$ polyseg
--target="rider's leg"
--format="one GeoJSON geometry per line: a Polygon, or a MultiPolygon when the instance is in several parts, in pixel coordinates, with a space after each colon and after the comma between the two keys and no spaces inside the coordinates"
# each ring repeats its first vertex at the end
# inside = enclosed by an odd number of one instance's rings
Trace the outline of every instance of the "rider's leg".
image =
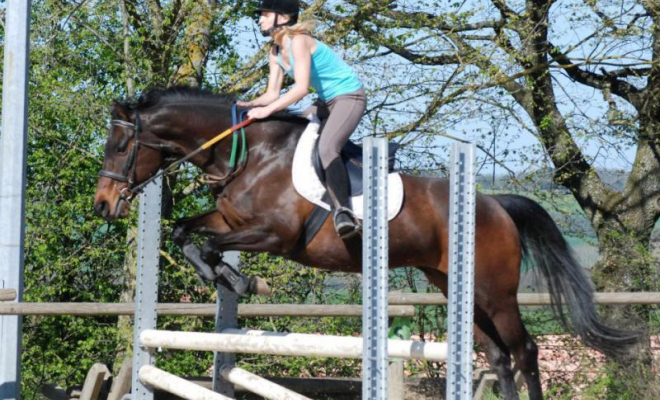
{"type": "Polygon", "coordinates": [[[337,157],[325,168],[326,182],[326,186],[332,203],[333,213],[333,219],[336,231],[341,238],[348,238],[354,235],[358,230],[357,221],[351,209],[349,187],[348,177],[345,167],[341,158],[337,157]]]}
{"type": "Polygon", "coordinates": [[[349,184],[346,171],[340,156],[340,151],[359,123],[366,107],[366,99],[363,89],[346,95],[338,96],[330,100],[327,104],[330,112],[319,139],[319,151],[322,164],[325,170],[326,178],[326,186],[331,198],[334,215],[335,228],[340,237],[347,238],[354,235],[357,231],[357,221],[351,210],[350,201],[349,184]]]}

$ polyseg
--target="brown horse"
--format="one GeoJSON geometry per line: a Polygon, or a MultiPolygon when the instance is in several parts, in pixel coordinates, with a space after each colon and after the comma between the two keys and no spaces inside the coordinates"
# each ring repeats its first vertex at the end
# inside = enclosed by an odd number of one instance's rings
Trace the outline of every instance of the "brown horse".
{"type": "MultiPolygon", "coordinates": [[[[531,400],[543,399],[535,345],[522,323],[516,296],[523,256],[528,257],[547,279],[549,289],[562,322],[588,345],[614,357],[627,357],[641,334],[606,327],[599,319],[595,310],[591,285],[550,216],[540,205],[525,197],[512,195],[489,196],[478,193],[476,207],[475,311],[475,340],[485,348],[489,362],[496,372],[506,399],[518,399],[511,363],[511,355],[526,379],[531,400]]],[[[345,241],[339,239],[329,218],[310,244],[299,252],[296,248],[305,221],[314,206],[293,190],[291,173],[292,161],[297,142],[308,121],[292,115],[279,114],[246,127],[249,155],[245,164],[232,172],[229,165],[231,143],[227,139],[189,159],[209,175],[226,177],[212,188],[218,209],[178,222],[174,231],[175,241],[182,246],[191,246],[190,235],[195,232],[210,235],[201,250],[201,262],[212,267],[224,251],[266,252],[287,257],[302,264],[333,270],[361,272],[360,239],[345,241]]],[[[105,159],[95,198],[95,210],[106,220],[127,217],[131,188],[152,176],[172,158],[182,158],[231,125],[231,99],[191,89],[175,88],[162,91],[155,90],[144,93],[136,104],[115,103],[112,112],[113,120],[105,150],[105,159]]],[[[408,266],[420,268],[432,283],[447,292],[448,180],[403,176],[405,199],[399,215],[389,223],[389,268],[408,266]]],[[[207,268],[207,279],[213,279],[212,268],[207,268]]]]}

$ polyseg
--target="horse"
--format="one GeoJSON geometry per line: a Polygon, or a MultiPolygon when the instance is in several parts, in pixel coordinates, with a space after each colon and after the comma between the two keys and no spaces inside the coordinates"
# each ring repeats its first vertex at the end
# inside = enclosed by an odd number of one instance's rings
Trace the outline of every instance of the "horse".
{"type": "MultiPolygon", "coordinates": [[[[176,88],[146,90],[136,102],[116,101],[112,106],[112,119],[94,202],[95,212],[108,221],[127,217],[134,188],[146,181],[173,160],[188,157],[188,161],[216,179],[211,188],[217,207],[203,214],[177,221],[173,230],[174,239],[193,264],[204,269],[203,277],[213,280],[218,277],[212,271],[225,251],[265,252],[285,257],[301,264],[336,271],[361,273],[360,236],[344,241],[337,236],[330,217],[325,221],[312,241],[301,249],[297,245],[314,205],[298,194],[292,184],[292,162],[297,142],[309,121],[297,115],[280,113],[246,126],[247,156],[239,168],[230,163],[232,145],[227,139],[204,151],[196,150],[221,130],[231,126],[232,98],[196,89],[176,88]],[[194,233],[209,236],[199,250],[190,239],[194,233]],[[188,251],[193,246],[197,253],[188,251]]],[[[498,376],[501,390],[507,400],[518,399],[512,364],[524,375],[530,400],[542,400],[543,396],[538,363],[538,348],[521,321],[517,292],[523,259],[531,261],[545,276],[555,312],[566,328],[589,346],[615,358],[631,357],[642,333],[609,327],[596,315],[591,282],[577,262],[558,228],[546,210],[531,199],[518,195],[487,195],[478,193],[476,199],[474,316],[475,340],[485,351],[488,361],[498,376]]],[[[389,224],[389,268],[416,267],[423,271],[428,280],[447,295],[449,188],[447,179],[401,175],[405,194],[401,211],[389,224]]]]}

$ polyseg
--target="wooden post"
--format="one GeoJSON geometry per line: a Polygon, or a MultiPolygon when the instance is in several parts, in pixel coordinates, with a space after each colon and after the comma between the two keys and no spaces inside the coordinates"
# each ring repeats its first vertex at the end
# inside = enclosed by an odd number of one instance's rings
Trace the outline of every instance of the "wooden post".
{"type": "Polygon", "coordinates": [[[96,400],[99,398],[99,394],[104,383],[106,381],[111,377],[111,375],[106,365],[98,363],[92,366],[87,375],[82,389],[82,393],[79,400],[96,400]]]}
{"type": "Polygon", "coordinates": [[[387,380],[388,384],[388,400],[404,400],[405,387],[404,364],[403,360],[397,360],[390,363],[388,367],[388,376],[387,380]]]}
{"type": "Polygon", "coordinates": [[[17,293],[15,289],[0,289],[0,301],[13,301],[17,298],[17,293]]]}

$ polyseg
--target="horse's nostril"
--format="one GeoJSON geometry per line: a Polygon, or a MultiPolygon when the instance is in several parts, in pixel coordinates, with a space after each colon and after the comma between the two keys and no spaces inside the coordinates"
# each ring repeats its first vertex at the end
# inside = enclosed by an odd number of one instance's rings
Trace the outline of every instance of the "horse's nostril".
{"type": "Polygon", "coordinates": [[[106,218],[108,214],[109,209],[108,205],[106,201],[100,201],[94,207],[97,214],[98,215],[104,218],[106,218]]]}

